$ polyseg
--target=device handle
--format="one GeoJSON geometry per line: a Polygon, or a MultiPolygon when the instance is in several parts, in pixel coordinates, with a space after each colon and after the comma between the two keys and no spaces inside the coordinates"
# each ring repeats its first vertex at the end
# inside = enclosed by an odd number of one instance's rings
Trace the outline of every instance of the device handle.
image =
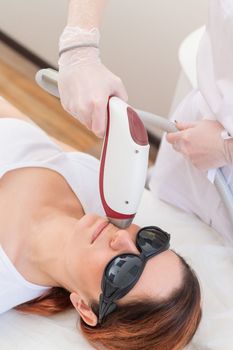
{"type": "Polygon", "coordinates": [[[51,68],[46,68],[48,69],[42,69],[37,72],[35,76],[35,79],[38,85],[46,91],[54,96],[58,98],[60,98],[58,87],[58,71],[55,70],[51,68]]]}

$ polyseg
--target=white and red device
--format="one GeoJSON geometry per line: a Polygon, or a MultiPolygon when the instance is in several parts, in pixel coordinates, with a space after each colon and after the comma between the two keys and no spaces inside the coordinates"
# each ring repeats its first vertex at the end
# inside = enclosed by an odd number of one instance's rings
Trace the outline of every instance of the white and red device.
{"type": "Polygon", "coordinates": [[[149,147],[147,132],[140,118],[132,107],[117,97],[114,96],[109,98],[107,113],[107,121],[106,132],[103,144],[100,162],[99,185],[101,199],[106,215],[112,223],[121,228],[129,227],[137,211],[145,185],[148,165],[149,147]]]}

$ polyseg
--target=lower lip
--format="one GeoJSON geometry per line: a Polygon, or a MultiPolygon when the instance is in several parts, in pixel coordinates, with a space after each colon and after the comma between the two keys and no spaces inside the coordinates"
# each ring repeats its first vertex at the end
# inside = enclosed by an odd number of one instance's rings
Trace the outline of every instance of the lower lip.
{"type": "Polygon", "coordinates": [[[93,242],[94,244],[94,242],[102,232],[104,229],[109,223],[110,222],[104,222],[100,224],[94,233],[92,237],[91,245],[93,242]]]}

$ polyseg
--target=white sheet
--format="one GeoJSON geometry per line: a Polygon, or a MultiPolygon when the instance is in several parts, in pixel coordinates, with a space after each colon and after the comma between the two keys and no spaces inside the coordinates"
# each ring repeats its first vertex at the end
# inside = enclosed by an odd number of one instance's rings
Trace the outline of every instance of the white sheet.
{"type": "MultiPolygon", "coordinates": [[[[149,191],[145,190],[141,204],[135,222],[142,225],[156,224],[171,233],[171,247],[184,256],[197,271],[202,286],[204,302],[203,307],[204,313],[200,328],[187,350],[233,350],[233,248],[226,247],[217,233],[197,218],[159,200],[155,200],[149,191]]],[[[0,316],[0,349],[9,350],[35,350],[39,349],[62,350],[93,349],[86,342],[76,327],[77,314],[74,310],[52,317],[44,317],[20,314],[12,310],[0,316]]]]}

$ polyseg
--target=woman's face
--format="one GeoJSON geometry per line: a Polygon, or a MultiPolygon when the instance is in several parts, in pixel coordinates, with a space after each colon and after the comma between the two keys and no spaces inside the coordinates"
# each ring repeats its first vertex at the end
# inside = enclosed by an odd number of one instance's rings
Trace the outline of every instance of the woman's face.
{"type": "MultiPolygon", "coordinates": [[[[109,223],[106,218],[91,214],[86,214],[76,224],[69,248],[69,255],[67,258],[68,264],[67,264],[69,276],[75,286],[75,291],[87,304],[93,300],[99,302],[99,297],[101,293],[101,282],[104,270],[109,261],[114,257],[122,253],[133,253],[138,254],[140,253],[135,245],[137,232],[140,228],[136,225],[132,224],[126,229],[120,229],[109,223]]],[[[164,252],[148,260],[144,270],[138,282],[127,295],[120,299],[119,303],[123,303],[133,299],[137,299],[143,297],[162,298],[167,296],[176,288],[180,286],[182,279],[182,267],[179,259],[175,253],[170,250],[164,252]]]]}

